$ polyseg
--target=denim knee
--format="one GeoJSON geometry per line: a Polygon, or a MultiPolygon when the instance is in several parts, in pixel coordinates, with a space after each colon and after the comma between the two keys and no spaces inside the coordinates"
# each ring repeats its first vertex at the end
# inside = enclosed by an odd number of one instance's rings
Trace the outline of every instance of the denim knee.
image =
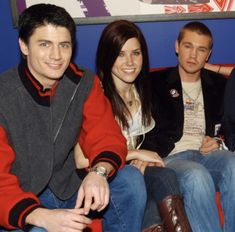
{"type": "Polygon", "coordinates": [[[199,167],[186,170],[182,175],[180,179],[180,184],[181,192],[191,194],[192,196],[196,196],[197,199],[200,199],[200,197],[206,196],[208,197],[212,195],[214,196],[215,194],[215,187],[213,181],[213,180],[210,174],[203,166],[199,166],[199,167]]]}
{"type": "Polygon", "coordinates": [[[222,172],[227,172],[232,175],[234,175],[235,173],[235,154],[232,152],[227,151],[220,154],[223,156],[223,160],[222,158],[221,162],[224,168],[223,167],[222,172]]]}
{"type": "Polygon", "coordinates": [[[147,195],[146,190],[144,178],[141,172],[136,168],[130,165],[125,165],[124,169],[119,170],[117,175],[113,181],[110,184],[111,189],[114,188],[118,188],[125,194],[126,198],[130,198],[135,199],[136,204],[137,202],[141,204],[146,204],[147,195]]]}
{"type": "Polygon", "coordinates": [[[140,171],[134,167],[127,164],[123,169],[119,170],[115,178],[111,181],[110,186],[110,203],[104,215],[103,226],[104,231],[115,231],[119,232],[140,231],[143,218],[144,212],[146,205],[146,200],[147,196],[144,178],[140,171]]]}
{"type": "MultiPolygon", "coordinates": [[[[224,188],[230,191],[234,192],[235,190],[235,184],[231,184],[235,182],[235,157],[234,153],[228,152],[226,154],[226,151],[223,155],[223,159],[219,162],[221,162],[221,169],[218,168],[219,171],[220,169],[221,180],[220,178],[216,180],[219,187],[220,188],[223,183],[224,187],[224,188]]],[[[214,172],[218,172],[216,169],[214,172]]]]}

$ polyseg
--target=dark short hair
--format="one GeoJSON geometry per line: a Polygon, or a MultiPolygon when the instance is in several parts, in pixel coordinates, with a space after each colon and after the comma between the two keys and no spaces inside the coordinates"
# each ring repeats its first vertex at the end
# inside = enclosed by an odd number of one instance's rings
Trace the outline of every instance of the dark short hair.
{"type": "Polygon", "coordinates": [[[27,8],[20,14],[18,22],[19,33],[19,37],[24,43],[28,44],[29,40],[29,39],[37,28],[44,25],[49,24],[50,24],[67,28],[70,33],[73,46],[75,45],[76,37],[75,39],[76,30],[76,26],[74,21],[70,15],[64,8],[51,4],[36,4],[27,8]]]}
{"type": "Polygon", "coordinates": [[[177,39],[179,44],[181,42],[184,36],[185,31],[189,31],[198,33],[198,34],[207,36],[211,39],[210,48],[212,48],[213,44],[213,37],[211,32],[209,28],[204,24],[200,22],[194,21],[192,22],[190,22],[184,25],[182,29],[180,31],[177,39]]]}

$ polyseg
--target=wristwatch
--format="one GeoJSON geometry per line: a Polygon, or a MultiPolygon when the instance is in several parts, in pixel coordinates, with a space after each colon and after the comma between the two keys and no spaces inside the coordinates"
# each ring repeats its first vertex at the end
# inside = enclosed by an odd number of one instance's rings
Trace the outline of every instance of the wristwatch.
{"type": "Polygon", "coordinates": [[[99,175],[105,177],[107,180],[108,176],[107,169],[101,166],[95,166],[91,168],[90,168],[89,172],[94,172],[99,175]]]}
{"type": "Polygon", "coordinates": [[[218,149],[219,150],[226,150],[224,148],[224,144],[222,139],[218,137],[214,137],[214,138],[219,146],[218,149]]]}

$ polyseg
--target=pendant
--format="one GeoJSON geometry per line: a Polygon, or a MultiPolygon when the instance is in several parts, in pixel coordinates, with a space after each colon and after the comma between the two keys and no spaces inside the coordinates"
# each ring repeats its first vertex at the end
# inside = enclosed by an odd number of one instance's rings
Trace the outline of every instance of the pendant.
{"type": "Polygon", "coordinates": [[[194,111],[194,102],[190,101],[191,100],[186,100],[185,105],[185,110],[189,110],[194,111]]]}
{"type": "Polygon", "coordinates": [[[131,100],[132,101],[127,101],[128,106],[131,107],[133,105],[133,101],[131,100]]]}

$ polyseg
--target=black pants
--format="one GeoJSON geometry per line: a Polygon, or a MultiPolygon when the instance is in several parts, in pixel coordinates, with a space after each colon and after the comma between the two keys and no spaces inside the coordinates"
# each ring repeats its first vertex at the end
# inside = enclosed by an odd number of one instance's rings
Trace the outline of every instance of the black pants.
{"type": "Polygon", "coordinates": [[[163,200],[166,196],[173,195],[181,195],[180,193],[179,186],[175,172],[171,169],[167,168],[155,167],[146,167],[144,175],[147,192],[147,203],[142,227],[143,229],[148,227],[154,224],[162,224],[161,220],[157,206],[157,204],[163,200]]]}

